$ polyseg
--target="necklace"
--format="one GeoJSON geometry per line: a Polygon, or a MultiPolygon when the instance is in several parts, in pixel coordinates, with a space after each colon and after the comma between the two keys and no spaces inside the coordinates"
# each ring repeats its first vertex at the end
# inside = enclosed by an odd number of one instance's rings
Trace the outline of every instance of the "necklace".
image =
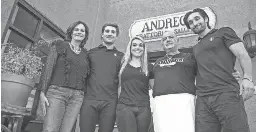
{"type": "Polygon", "coordinates": [[[71,50],[77,54],[79,54],[81,52],[81,48],[80,47],[77,49],[75,49],[75,45],[74,47],[71,43],[69,43],[71,50]]]}

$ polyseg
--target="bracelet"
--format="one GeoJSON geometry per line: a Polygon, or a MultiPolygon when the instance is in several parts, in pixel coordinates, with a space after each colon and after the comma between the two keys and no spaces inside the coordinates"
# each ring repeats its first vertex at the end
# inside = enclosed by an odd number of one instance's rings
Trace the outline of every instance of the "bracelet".
{"type": "Polygon", "coordinates": [[[242,80],[246,79],[247,80],[251,82],[253,82],[253,80],[248,78],[243,78],[242,80]]]}

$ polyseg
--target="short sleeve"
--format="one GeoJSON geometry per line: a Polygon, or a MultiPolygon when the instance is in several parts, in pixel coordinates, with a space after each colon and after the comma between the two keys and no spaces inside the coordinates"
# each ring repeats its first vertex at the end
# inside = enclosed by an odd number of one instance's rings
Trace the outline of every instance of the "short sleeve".
{"type": "Polygon", "coordinates": [[[154,79],[154,74],[153,69],[154,65],[150,63],[148,65],[148,69],[149,79],[154,79]]]}
{"type": "Polygon", "coordinates": [[[237,35],[235,31],[231,28],[227,27],[222,27],[224,28],[219,29],[223,36],[224,42],[227,47],[229,47],[233,44],[240,42],[242,42],[241,40],[237,35]]]}

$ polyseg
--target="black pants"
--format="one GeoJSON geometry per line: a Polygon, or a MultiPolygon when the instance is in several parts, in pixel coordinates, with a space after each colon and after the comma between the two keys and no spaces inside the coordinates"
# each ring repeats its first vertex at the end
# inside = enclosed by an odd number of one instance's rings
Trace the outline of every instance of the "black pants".
{"type": "Polygon", "coordinates": [[[106,101],[92,100],[84,99],[80,114],[80,132],[94,132],[95,130],[96,124],[99,123],[99,128],[98,132],[112,132],[114,128],[116,116],[116,110],[117,100],[106,101]]]}
{"type": "Polygon", "coordinates": [[[202,97],[198,96],[196,102],[196,132],[250,132],[246,113],[242,96],[234,92],[226,92],[228,93],[223,93],[215,95],[204,96],[202,97]]]}
{"type": "MultiPolygon", "coordinates": [[[[156,132],[154,130],[153,117],[151,117],[151,119],[148,132],[156,132]]],[[[152,116],[152,113],[151,114],[152,116]]]]}
{"type": "Polygon", "coordinates": [[[130,106],[122,104],[118,104],[117,107],[117,124],[119,132],[148,132],[151,120],[151,114],[150,107],[148,106],[146,107],[130,106]]]}

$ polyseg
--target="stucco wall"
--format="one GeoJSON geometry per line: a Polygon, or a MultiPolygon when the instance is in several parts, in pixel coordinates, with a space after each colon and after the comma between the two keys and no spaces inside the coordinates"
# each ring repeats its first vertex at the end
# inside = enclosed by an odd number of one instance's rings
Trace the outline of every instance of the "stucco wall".
{"type": "MultiPolygon", "coordinates": [[[[247,29],[247,24],[250,20],[254,29],[256,29],[256,17],[252,17],[256,14],[256,0],[232,0],[232,2],[225,0],[203,0],[205,1],[197,0],[178,0],[180,1],[172,0],[124,0],[75,0],[77,1],[69,0],[25,0],[29,3],[58,26],[65,31],[71,22],[79,20],[85,21],[88,25],[90,29],[89,39],[86,47],[91,48],[96,46],[101,42],[100,38],[102,25],[107,22],[114,22],[119,24],[121,32],[119,38],[117,41],[117,46],[121,51],[125,51],[125,47],[129,40],[129,28],[134,20],[181,12],[193,9],[197,7],[210,7],[217,14],[217,27],[228,26],[234,28],[240,38],[247,29]]],[[[1,33],[2,33],[9,16],[14,0],[2,0],[2,16],[1,33]]],[[[190,46],[196,44],[196,36],[183,38],[182,37],[181,42],[182,47],[190,46]]],[[[148,43],[150,50],[160,46],[159,42],[148,43]]]]}
{"type": "MultiPolygon", "coordinates": [[[[216,13],[217,17],[217,27],[228,26],[233,28],[241,38],[243,34],[247,29],[247,24],[250,20],[254,28],[256,27],[256,17],[252,17],[256,14],[256,0],[232,0],[232,2],[225,0],[203,0],[205,1],[197,0],[178,0],[180,1],[174,0],[135,0],[137,1],[131,0],[110,0],[110,7],[107,13],[106,21],[116,22],[120,25],[121,31],[120,37],[117,41],[117,47],[123,51],[126,49],[124,48],[129,40],[128,30],[130,26],[134,20],[152,17],[181,12],[193,9],[197,7],[210,7],[216,13]]],[[[181,44],[188,46],[196,44],[196,36],[192,37],[184,38],[181,39],[181,44]]],[[[156,47],[160,47],[160,42],[149,43],[150,48],[156,47]]]]}

